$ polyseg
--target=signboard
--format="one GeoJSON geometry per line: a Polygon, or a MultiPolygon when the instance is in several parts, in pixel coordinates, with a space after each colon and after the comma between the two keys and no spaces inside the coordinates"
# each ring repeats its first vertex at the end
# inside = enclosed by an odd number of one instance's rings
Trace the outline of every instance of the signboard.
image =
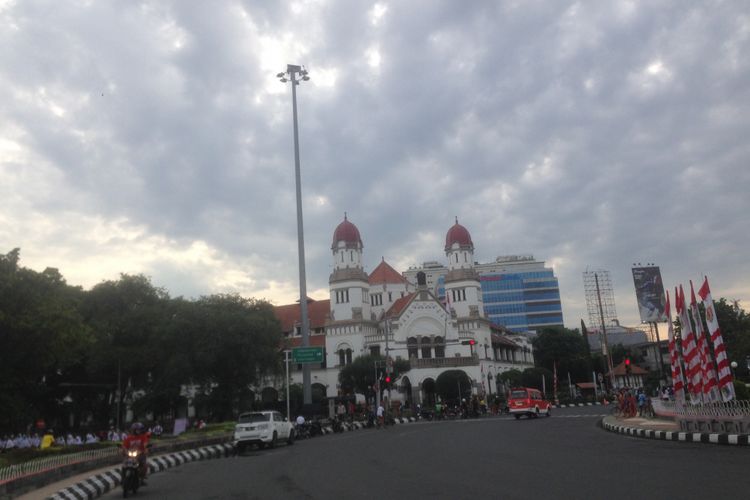
{"type": "Polygon", "coordinates": [[[660,322],[668,321],[664,313],[665,305],[665,300],[663,284],[659,266],[651,266],[647,267],[637,267],[632,269],[633,276],[639,310],[641,321],[645,323],[660,322]]]}
{"type": "Polygon", "coordinates": [[[292,349],[292,362],[296,364],[318,364],[323,362],[323,347],[297,347],[292,349]]]}

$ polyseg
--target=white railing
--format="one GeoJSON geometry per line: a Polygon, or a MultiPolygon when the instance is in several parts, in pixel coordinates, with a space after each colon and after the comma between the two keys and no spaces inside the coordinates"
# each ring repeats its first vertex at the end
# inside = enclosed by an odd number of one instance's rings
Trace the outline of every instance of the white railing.
{"type": "Polygon", "coordinates": [[[712,418],[716,419],[727,418],[733,419],[742,418],[746,418],[750,420],[750,401],[746,400],[734,400],[729,402],[698,404],[700,405],[683,404],[675,404],[675,416],[679,419],[704,418],[712,418]]]}
{"type": "Polygon", "coordinates": [[[64,466],[86,461],[110,457],[119,455],[120,451],[118,447],[109,447],[68,454],[60,454],[48,457],[31,460],[27,462],[11,465],[6,467],[0,468],[0,483],[4,483],[27,476],[58,468],[64,466]]]}

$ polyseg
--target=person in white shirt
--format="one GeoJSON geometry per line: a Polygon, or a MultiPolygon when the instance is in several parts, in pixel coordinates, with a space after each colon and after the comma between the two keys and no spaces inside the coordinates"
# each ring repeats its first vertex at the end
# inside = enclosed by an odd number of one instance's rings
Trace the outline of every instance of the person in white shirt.
{"type": "Polygon", "coordinates": [[[382,403],[378,406],[376,414],[377,416],[378,428],[385,426],[384,425],[384,408],[382,404],[382,403]]]}

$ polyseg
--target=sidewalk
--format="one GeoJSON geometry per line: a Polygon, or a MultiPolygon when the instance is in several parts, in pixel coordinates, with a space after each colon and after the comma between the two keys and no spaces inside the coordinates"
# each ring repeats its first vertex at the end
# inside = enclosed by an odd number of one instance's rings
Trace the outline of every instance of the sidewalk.
{"type": "Polygon", "coordinates": [[[628,418],[620,418],[612,416],[602,418],[602,426],[605,430],[630,436],[653,439],[675,441],[746,446],[750,445],[750,436],[746,434],[709,433],[701,432],[680,432],[678,423],[672,420],[656,418],[651,419],[638,417],[628,418]]]}

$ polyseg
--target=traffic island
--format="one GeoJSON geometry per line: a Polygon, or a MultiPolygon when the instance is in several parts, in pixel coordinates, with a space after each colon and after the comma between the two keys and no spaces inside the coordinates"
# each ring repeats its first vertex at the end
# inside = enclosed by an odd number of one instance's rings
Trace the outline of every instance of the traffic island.
{"type": "Polygon", "coordinates": [[[605,430],[634,437],[672,441],[745,446],[750,446],[750,435],[746,434],[691,432],[680,431],[677,423],[673,421],[640,418],[620,419],[612,416],[602,418],[601,425],[605,430]]]}

